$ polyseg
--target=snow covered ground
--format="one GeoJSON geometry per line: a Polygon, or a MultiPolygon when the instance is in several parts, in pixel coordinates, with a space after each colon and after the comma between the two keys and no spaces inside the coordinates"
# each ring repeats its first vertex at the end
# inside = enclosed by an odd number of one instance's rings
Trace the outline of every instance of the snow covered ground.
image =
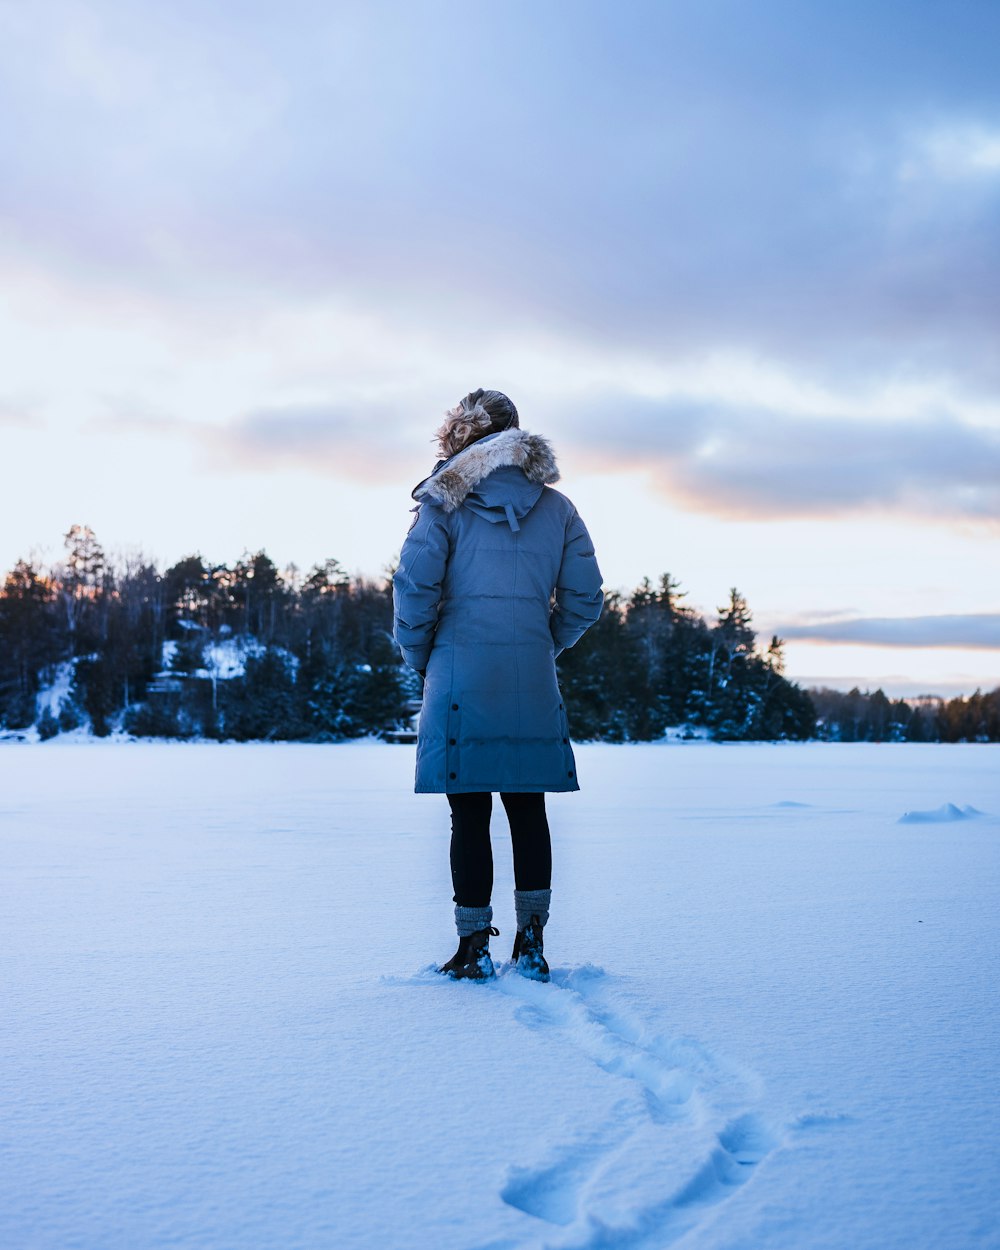
{"type": "MultiPolygon", "coordinates": [[[[0,1136],[0,1245],[9,1250],[190,1250],[624,1248],[940,1250],[998,1246],[1000,747],[676,744],[578,747],[582,793],[550,797],[556,860],[553,918],[545,936],[554,982],[533,984],[508,971],[488,986],[448,983],[425,969],[453,952],[445,799],[411,794],[413,748],[367,743],[339,746],[0,743],[0,952],[3,986],[0,1136]]],[[[495,953],[507,955],[513,927],[508,837],[498,804],[495,953]]]]}

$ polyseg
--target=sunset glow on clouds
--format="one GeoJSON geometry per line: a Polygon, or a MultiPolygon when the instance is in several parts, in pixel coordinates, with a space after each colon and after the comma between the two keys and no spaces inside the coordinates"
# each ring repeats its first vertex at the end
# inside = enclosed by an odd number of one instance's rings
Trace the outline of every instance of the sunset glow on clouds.
{"type": "Polygon", "coordinates": [[[512,393],[526,426],[553,438],[567,490],[592,526],[609,587],[670,570],[709,612],[738,584],[761,626],[785,631],[790,674],[955,690],[1000,683],[1000,558],[1000,90],[994,70],[1000,15],[995,6],[754,4],[405,5],[0,3],[0,352],[0,440],[5,468],[0,514],[0,569],[35,549],[52,558],[71,522],[90,523],[109,549],[137,547],[166,562],[198,549],[221,560],[264,545],[279,563],[337,559],[375,574],[399,551],[412,484],[428,471],[439,413],[475,385],[512,393]]]}

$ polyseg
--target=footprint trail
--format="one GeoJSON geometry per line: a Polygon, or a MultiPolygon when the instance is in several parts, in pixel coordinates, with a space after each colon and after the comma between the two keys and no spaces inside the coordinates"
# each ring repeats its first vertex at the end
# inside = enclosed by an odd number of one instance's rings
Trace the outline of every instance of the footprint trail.
{"type": "Polygon", "coordinates": [[[528,1029],[555,1030],[601,1069],[632,1084],[632,1097],[623,1098],[607,1123],[583,1137],[556,1145],[550,1158],[540,1167],[512,1167],[499,1194],[505,1203],[548,1226],[552,1250],[652,1250],[677,1240],[743,1186],[778,1144],[780,1138],[753,1106],[760,1089],[756,1076],[727,1063],[691,1039],[650,1036],[643,1023],[613,999],[611,983],[600,968],[555,969],[548,985],[522,979],[509,965],[500,968],[494,990],[519,1002],[517,1017],[528,1029]],[[663,1195],[644,1202],[640,1195],[663,1195]]]}

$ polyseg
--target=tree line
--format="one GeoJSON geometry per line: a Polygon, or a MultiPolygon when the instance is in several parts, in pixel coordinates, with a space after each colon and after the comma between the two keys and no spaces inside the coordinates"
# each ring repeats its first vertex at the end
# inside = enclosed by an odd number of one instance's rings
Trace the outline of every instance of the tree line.
{"type": "MultiPolygon", "coordinates": [[[[153,737],[333,741],[405,729],[420,701],[420,680],[403,666],[392,639],[391,579],[352,577],[332,558],[307,571],[279,570],[263,550],[227,566],[191,554],[163,571],[142,556],[109,560],[91,528],[75,524],[65,536],[65,556],[50,567],[23,559],[6,575],[0,594],[0,727],[10,732],[35,728],[43,739],[83,726],[99,737],[116,730],[153,737]]],[[[1000,690],[948,702],[890,700],[881,692],[806,691],[784,676],[783,643],[778,637],[759,645],[746,599],[734,588],[711,622],[686,605],[678,581],[665,573],[655,585],[646,580],[630,594],[610,593],[599,623],[557,663],[572,732],[578,740],[650,741],[672,730],[724,740],[826,739],[846,741],[1000,741],[1000,690]]]]}

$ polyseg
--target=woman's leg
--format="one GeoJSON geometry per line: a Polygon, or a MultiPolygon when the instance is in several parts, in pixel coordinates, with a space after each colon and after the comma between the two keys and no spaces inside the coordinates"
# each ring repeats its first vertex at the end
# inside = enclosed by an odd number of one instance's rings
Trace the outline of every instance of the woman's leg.
{"type": "Polygon", "coordinates": [[[515,885],[517,892],[531,892],[550,889],[551,884],[552,860],[550,832],[545,811],[545,797],[543,793],[502,793],[501,798],[510,824],[513,850],[515,885]]]}
{"type": "Polygon", "coordinates": [[[519,973],[533,979],[548,982],[550,975],[548,965],[544,957],[542,931],[548,920],[551,898],[551,840],[542,793],[502,793],[501,797],[510,823],[514,858],[515,886],[514,896],[517,925],[512,957],[519,973]]]}
{"type": "Polygon", "coordinates": [[[447,795],[452,813],[451,864],[455,903],[464,908],[487,908],[490,904],[493,882],[493,864],[489,830],[493,796],[487,792],[447,795]]]}
{"type": "Polygon", "coordinates": [[[456,979],[486,980],[496,975],[489,951],[489,938],[498,932],[492,925],[492,905],[493,866],[489,830],[493,795],[486,792],[448,795],[452,816],[451,863],[454,889],[455,921],[460,944],[454,956],[437,970],[456,979]]]}

